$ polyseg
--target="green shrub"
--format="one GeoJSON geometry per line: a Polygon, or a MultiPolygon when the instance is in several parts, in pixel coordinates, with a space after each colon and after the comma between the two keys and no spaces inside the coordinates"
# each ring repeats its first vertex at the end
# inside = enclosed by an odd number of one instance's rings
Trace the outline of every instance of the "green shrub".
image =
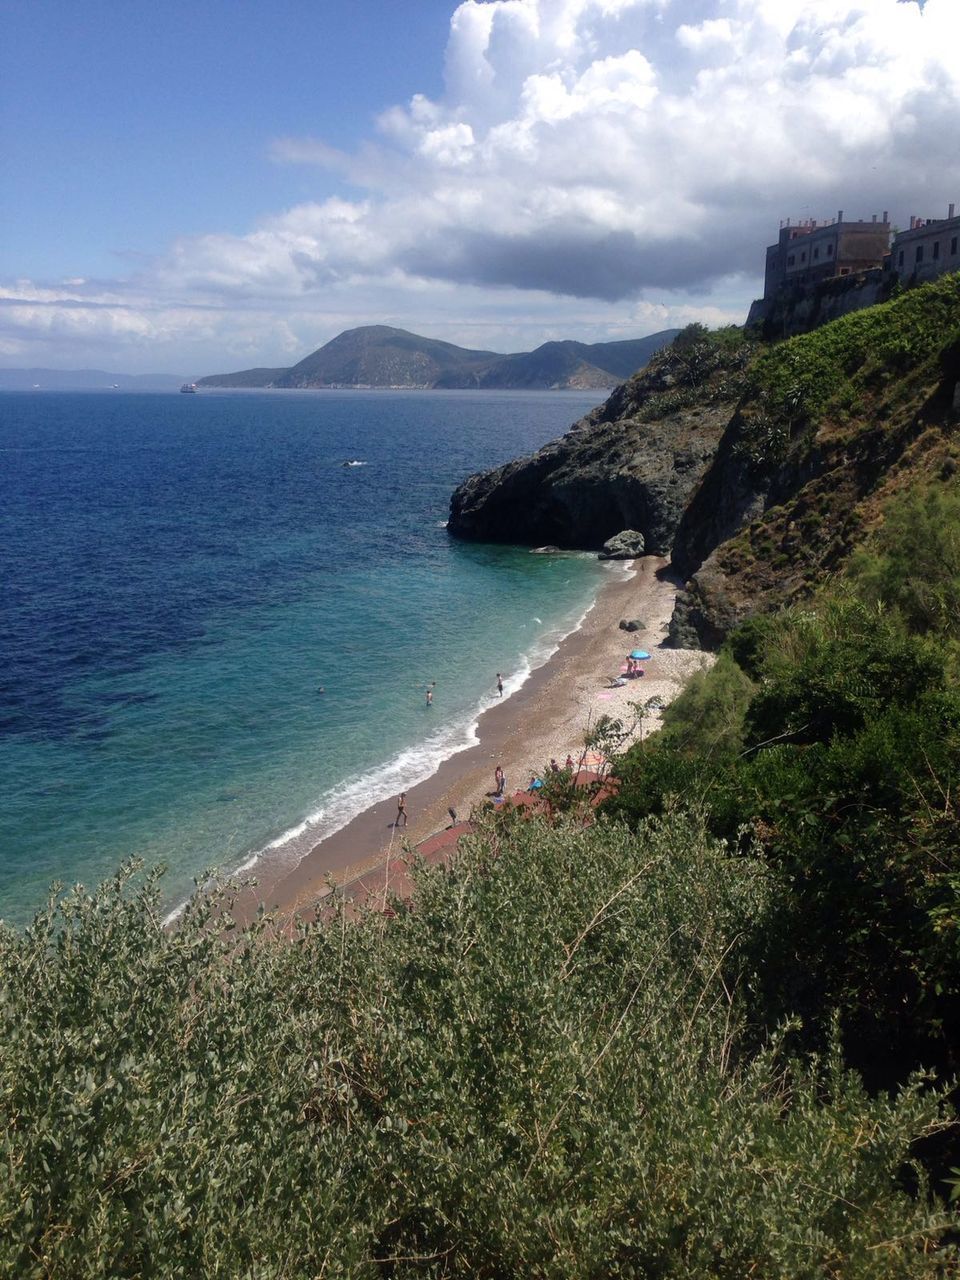
{"type": "Polygon", "coordinates": [[[941,687],[944,679],[944,657],[938,649],[906,634],[892,619],[853,600],[840,598],[825,601],[818,612],[784,614],[767,635],[762,684],[746,713],[746,742],[752,746],[769,741],[788,739],[794,743],[827,742],[836,734],[853,734],[890,704],[911,705],[928,690],[941,687]]]}
{"type": "Polygon", "coordinates": [[[678,698],[666,707],[663,714],[663,727],[657,745],[683,751],[696,750],[698,754],[710,758],[739,752],[743,747],[744,716],[755,690],[755,685],[739,664],[727,653],[721,653],[712,669],[694,674],[678,698]]]}
{"type": "Polygon", "coordinates": [[[717,690],[711,692],[712,672],[689,702],[677,700],[686,735],[671,740],[666,730],[617,762],[621,791],[609,809],[631,823],[679,804],[700,811],[713,834],[746,847],[759,837],[778,889],[755,937],[761,979],[753,1018],[763,1028],[797,1012],[805,1022],[801,1042],[809,1049],[824,1048],[837,1010],[848,1061],[866,1073],[874,1087],[890,1087],[920,1066],[936,1067],[947,1077],[960,1069],[954,1030],[960,1009],[960,819],[953,799],[960,784],[960,696],[952,685],[943,651],[935,641],[910,635],[895,614],[879,611],[840,591],[811,610],[794,610],[748,624],[728,641],[731,665],[736,657],[758,682],[747,704],[734,704],[723,751],[711,748],[708,734],[696,737],[696,707],[712,705],[728,675],[717,663],[717,690]]]}
{"type": "Polygon", "coordinates": [[[0,1273],[20,1277],[441,1277],[714,1277],[834,1275],[850,1280],[934,1276],[948,1263],[942,1240],[950,1219],[929,1199],[923,1179],[912,1196],[899,1185],[912,1141],[942,1125],[937,1099],[913,1083],[898,1098],[869,1098],[836,1057],[807,1067],[786,1057],[776,1037],[753,1055],[745,1050],[741,993],[753,984],[746,938],[770,906],[769,876],[752,857],[732,858],[692,820],[675,816],[631,835],[623,828],[550,830],[533,821],[471,839],[452,868],[419,871],[415,899],[392,918],[338,911],[289,942],[261,923],[250,932],[229,929],[199,900],[173,933],[161,928],[155,883],[136,894],[122,878],[91,899],[79,892],[47,910],[25,934],[0,933],[0,1109],[5,1176],[0,1196],[0,1273]]]}
{"type": "Polygon", "coordinates": [[[959,635],[960,631],[960,495],[951,489],[932,485],[904,494],[888,506],[882,527],[866,546],[853,556],[848,573],[862,598],[899,610],[911,631],[921,635],[932,633],[959,635]]]}

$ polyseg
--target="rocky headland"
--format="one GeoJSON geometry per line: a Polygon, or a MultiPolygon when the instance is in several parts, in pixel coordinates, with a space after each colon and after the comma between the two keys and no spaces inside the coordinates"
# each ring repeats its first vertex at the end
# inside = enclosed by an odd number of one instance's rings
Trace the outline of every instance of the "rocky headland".
{"type": "Polygon", "coordinates": [[[532,456],[466,479],[452,497],[448,530],[461,538],[595,550],[621,531],[637,531],[649,552],[670,557],[670,571],[684,583],[669,629],[675,647],[717,648],[732,629],[753,613],[773,611],[802,597],[839,568],[883,517],[884,503],[912,483],[952,483],[960,461],[957,428],[960,417],[960,277],[954,274],[775,345],[754,332],[730,328],[712,333],[693,325],[569,432],[532,456]]]}
{"type": "Polygon", "coordinates": [[[607,540],[625,530],[638,531],[649,554],[668,554],[684,510],[711,463],[734,408],[751,347],[739,331],[726,331],[727,342],[709,342],[697,329],[679,338],[566,434],[529,457],[468,478],[453,494],[448,527],[453,535],[466,539],[600,551],[607,540]]]}

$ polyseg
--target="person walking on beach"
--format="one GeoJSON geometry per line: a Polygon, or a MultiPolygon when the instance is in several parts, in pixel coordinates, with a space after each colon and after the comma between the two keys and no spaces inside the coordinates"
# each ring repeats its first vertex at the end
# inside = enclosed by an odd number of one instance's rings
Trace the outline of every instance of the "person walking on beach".
{"type": "Polygon", "coordinates": [[[498,672],[496,678],[498,695],[502,697],[503,695],[503,683],[502,676],[500,672],[498,672]]]}
{"type": "Polygon", "coordinates": [[[500,763],[495,768],[495,795],[502,798],[504,794],[505,784],[505,775],[500,763]]]}
{"type": "Polygon", "coordinates": [[[406,799],[405,792],[401,792],[398,797],[397,802],[397,815],[394,826],[399,828],[402,818],[402,824],[405,828],[407,824],[406,799]]]}

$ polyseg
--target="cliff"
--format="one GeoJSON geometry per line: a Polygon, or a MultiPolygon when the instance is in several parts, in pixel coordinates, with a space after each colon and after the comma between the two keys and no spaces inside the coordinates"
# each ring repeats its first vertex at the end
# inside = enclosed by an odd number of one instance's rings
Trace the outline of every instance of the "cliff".
{"type": "Polygon", "coordinates": [[[595,549],[621,530],[632,529],[642,533],[648,552],[665,553],[670,547],[682,512],[711,460],[734,407],[751,348],[740,330],[731,329],[712,336],[694,325],[569,432],[528,458],[468,478],[452,496],[448,528],[454,536],[476,540],[595,549]]]}
{"type": "Polygon", "coordinates": [[[801,598],[841,565],[882,517],[885,502],[903,489],[933,483],[952,483],[959,459],[957,385],[960,378],[960,275],[912,290],[887,303],[846,316],[814,332],[762,350],[748,370],[745,393],[721,439],[716,454],[678,524],[672,555],[673,568],[687,581],[673,617],[671,637],[675,645],[715,647],[742,619],[801,598]]]}
{"type": "Polygon", "coordinates": [[[784,284],[773,297],[754,301],[748,314],[747,327],[756,330],[764,340],[774,341],[812,331],[845,315],[889,300],[901,287],[899,279],[893,272],[878,268],[828,279],[813,285],[784,284]]]}
{"type": "Polygon", "coordinates": [[[954,274],[773,346],[735,328],[710,334],[694,325],[566,435],[525,459],[467,479],[452,496],[448,530],[461,538],[599,550],[604,541],[624,528],[642,532],[647,551],[671,555],[671,569],[685,581],[671,625],[671,642],[679,647],[715,647],[743,619],[802,598],[838,568],[882,519],[884,504],[904,487],[954,482],[960,459],[960,276],[954,274]]]}

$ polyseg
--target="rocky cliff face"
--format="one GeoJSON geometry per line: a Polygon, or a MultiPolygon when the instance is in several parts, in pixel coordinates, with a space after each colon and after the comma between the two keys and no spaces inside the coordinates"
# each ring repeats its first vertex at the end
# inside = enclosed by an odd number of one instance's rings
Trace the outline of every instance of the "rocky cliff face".
{"type": "Polygon", "coordinates": [[[625,528],[641,532],[649,553],[667,554],[683,511],[710,463],[734,406],[748,352],[738,331],[722,351],[715,342],[707,344],[699,330],[659,354],[644,371],[617,389],[606,403],[533,456],[469,478],[453,494],[448,527],[453,535],[468,539],[599,550],[607,539],[625,528]]]}
{"type": "Polygon", "coordinates": [[[716,647],[744,618],[800,599],[841,566],[881,517],[886,500],[913,484],[955,483],[960,457],[958,387],[960,380],[960,276],[955,276],[766,351],[750,370],[748,389],[679,525],[673,546],[673,568],[687,583],[677,602],[669,636],[677,647],[716,647]]]}
{"type": "Polygon", "coordinates": [[[955,484],[960,471],[960,276],[955,274],[777,345],[768,347],[734,329],[711,334],[693,327],[570,432],[531,457],[467,480],[452,497],[449,531],[464,538],[593,549],[624,528],[640,532],[650,553],[671,554],[671,569],[684,580],[669,635],[676,647],[716,647],[746,616],[796,602],[838,569],[883,516],[885,502],[910,485],[955,484]]]}
{"type": "Polygon", "coordinates": [[[874,306],[889,299],[898,286],[898,277],[893,272],[875,268],[846,276],[832,278],[811,286],[799,286],[793,283],[784,284],[773,298],[757,300],[751,305],[746,327],[757,329],[765,340],[773,341],[810,332],[851,312],[874,306]]]}

